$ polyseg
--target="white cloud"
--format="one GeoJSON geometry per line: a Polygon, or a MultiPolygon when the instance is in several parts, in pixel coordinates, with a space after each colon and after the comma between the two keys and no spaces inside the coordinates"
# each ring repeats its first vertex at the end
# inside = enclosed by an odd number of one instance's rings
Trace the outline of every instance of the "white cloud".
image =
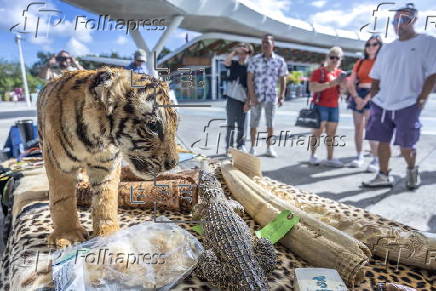
{"type": "MultiPolygon", "coordinates": [[[[369,25],[362,29],[362,32],[377,31],[381,34],[386,42],[390,42],[396,38],[395,34],[390,23],[388,27],[387,37],[385,37],[387,21],[391,21],[393,13],[390,9],[398,8],[398,6],[386,6],[378,11],[376,12],[377,22],[375,22],[375,18],[372,14],[377,5],[373,3],[360,3],[355,5],[350,9],[332,9],[326,10],[313,14],[308,18],[317,26],[323,26],[326,30],[342,29],[359,32],[362,26],[369,24],[369,25]]],[[[420,10],[418,14],[418,20],[416,26],[416,30],[423,33],[427,16],[436,15],[436,4],[432,3],[431,6],[429,2],[427,6],[421,6],[421,9],[425,7],[430,9],[424,10],[420,10]]],[[[425,32],[432,35],[436,35],[436,28],[433,23],[433,27],[428,26],[425,32]]],[[[370,34],[364,33],[360,35],[364,38],[369,37],[370,34]]]]}
{"type": "Polygon", "coordinates": [[[278,20],[282,20],[288,18],[284,15],[290,10],[292,0],[237,0],[250,8],[266,15],[270,17],[278,20]]]}
{"type": "Polygon", "coordinates": [[[66,45],[66,50],[75,56],[82,56],[90,53],[90,52],[89,48],[82,43],[74,37],[71,37],[67,44],[66,45]]]}
{"type": "Polygon", "coordinates": [[[49,48],[55,39],[61,37],[66,37],[74,40],[71,47],[85,46],[81,43],[90,43],[92,40],[91,32],[80,26],[75,30],[74,24],[71,20],[65,19],[65,14],[57,8],[49,1],[45,1],[44,4],[32,4],[23,17],[23,11],[27,8],[29,4],[35,2],[31,0],[16,0],[12,1],[2,1],[3,8],[0,11],[0,29],[8,30],[13,26],[17,24],[15,31],[24,31],[29,32],[25,38],[31,43],[40,46],[44,49],[49,48]],[[57,9],[59,12],[49,12],[39,11],[39,9],[57,9]],[[38,27],[37,37],[35,37],[35,31],[38,27]],[[39,25],[37,28],[38,16],[40,18],[39,25]],[[26,18],[26,27],[24,30],[24,22],[26,18]]]}
{"type": "Polygon", "coordinates": [[[315,7],[320,8],[324,7],[327,2],[326,0],[317,0],[319,1],[315,1],[310,4],[315,7]]]}
{"type": "Polygon", "coordinates": [[[128,41],[127,37],[123,36],[118,36],[117,40],[116,38],[116,43],[120,45],[123,45],[127,43],[128,41]]]}
{"type": "Polygon", "coordinates": [[[74,27],[74,23],[72,21],[68,20],[64,20],[63,22],[55,26],[51,27],[51,31],[50,32],[49,37],[64,36],[69,36],[73,37],[82,42],[86,43],[90,43],[92,40],[91,32],[84,27],[82,26],[78,26],[76,30],[74,27]]]}
{"type": "Polygon", "coordinates": [[[350,10],[330,9],[315,13],[309,17],[312,22],[321,25],[331,26],[335,28],[354,28],[360,27],[370,21],[372,16],[372,10],[375,8],[373,4],[358,4],[350,10]]]}

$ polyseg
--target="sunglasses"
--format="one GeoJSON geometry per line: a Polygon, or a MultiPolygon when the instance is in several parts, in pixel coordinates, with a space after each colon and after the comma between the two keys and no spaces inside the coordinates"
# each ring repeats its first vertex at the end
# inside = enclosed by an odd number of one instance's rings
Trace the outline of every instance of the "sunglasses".
{"type": "Polygon", "coordinates": [[[341,58],[342,57],[334,56],[329,56],[329,59],[332,60],[340,60],[341,58]]]}
{"type": "Polygon", "coordinates": [[[59,56],[57,58],[56,56],[56,61],[61,62],[63,62],[67,60],[67,59],[71,59],[69,57],[59,56]]]}
{"type": "Polygon", "coordinates": [[[402,17],[396,18],[392,21],[392,25],[396,26],[398,25],[402,25],[407,23],[407,24],[411,23],[411,22],[413,19],[414,18],[409,16],[403,15],[400,16],[402,17]]]}
{"type": "Polygon", "coordinates": [[[365,46],[366,48],[371,47],[375,47],[379,45],[379,43],[377,42],[375,43],[366,43],[365,46]]]}

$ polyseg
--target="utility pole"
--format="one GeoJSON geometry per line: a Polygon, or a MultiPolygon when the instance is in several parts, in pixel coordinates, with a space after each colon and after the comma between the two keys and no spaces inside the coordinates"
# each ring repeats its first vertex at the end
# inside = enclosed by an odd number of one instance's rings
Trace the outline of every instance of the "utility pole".
{"type": "Polygon", "coordinates": [[[16,35],[15,40],[17,44],[19,53],[20,66],[21,68],[22,78],[24,86],[25,96],[26,102],[28,107],[31,107],[31,104],[30,99],[28,86],[27,82],[26,71],[24,60],[21,43],[21,35],[17,34],[16,35]]]}

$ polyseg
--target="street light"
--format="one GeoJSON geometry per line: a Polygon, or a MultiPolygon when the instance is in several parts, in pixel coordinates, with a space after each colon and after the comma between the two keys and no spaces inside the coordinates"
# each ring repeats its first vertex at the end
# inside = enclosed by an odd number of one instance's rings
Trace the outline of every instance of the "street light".
{"type": "Polygon", "coordinates": [[[20,64],[22,76],[22,78],[24,86],[25,96],[26,102],[28,107],[31,107],[31,105],[28,87],[24,59],[22,51],[21,42],[21,35],[17,34],[16,33],[15,40],[16,42],[18,47],[20,64]]]}

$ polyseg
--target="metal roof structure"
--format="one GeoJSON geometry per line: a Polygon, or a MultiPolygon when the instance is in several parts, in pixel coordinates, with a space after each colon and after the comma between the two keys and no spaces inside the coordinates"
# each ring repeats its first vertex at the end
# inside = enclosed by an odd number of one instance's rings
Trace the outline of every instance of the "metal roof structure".
{"type": "Polygon", "coordinates": [[[330,30],[322,27],[318,27],[301,20],[291,18],[266,15],[250,2],[246,0],[146,0],[63,0],[63,1],[91,12],[102,15],[109,15],[113,19],[149,19],[166,18],[168,26],[153,49],[148,48],[146,42],[137,30],[130,33],[137,47],[144,49],[147,53],[147,65],[150,70],[154,70],[153,55],[155,51],[158,56],[170,34],[178,27],[188,30],[204,33],[221,33],[235,35],[243,37],[253,37],[258,38],[267,33],[271,33],[277,42],[303,46],[307,49],[313,48],[328,48],[334,46],[340,46],[347,52],[355,53],[362,50],[363,42],[359,33],[350,31],[338,30],[330,30]]]}
{"type": "MultiPolygon", "coordinates": [[[[256,37],[246,37],[237,35],[222,33],[206,33],[196,37],[170,53],[166,55],[157,62],[160,64],[167,62],[187,50],[191,50],[195,54],[203,56],[209,53],[220,54],[224,54],[229,52],[231,48],[237,46],[239,42],[250,43],[260,46],[261,42],[261,39],[256,37]]],[[[328,48],[323,48],[287,42],[275,41],[275,50],[286,59],[302,63],[320,63],[325,57],[329,50],[328,48]]],[[[354,60],[355,59],[361,57],[361,52],[357,53],[347,52],[345,50],[344,55],[354,60]]]]}

